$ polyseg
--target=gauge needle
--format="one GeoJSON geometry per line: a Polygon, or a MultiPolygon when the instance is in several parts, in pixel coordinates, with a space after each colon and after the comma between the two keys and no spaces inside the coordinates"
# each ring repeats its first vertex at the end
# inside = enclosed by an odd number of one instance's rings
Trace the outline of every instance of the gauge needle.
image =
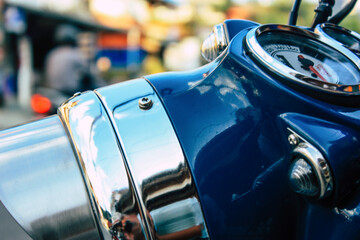
{"type": "Polygon", "coordinates": [[[298,54],[298,59],[303,66],[304,69],[306,70],[310,70],[312,72],[318,77],[325,82],[329,82],[313,67],[314,63],[310,60],[303,57],[305,56],[299,55],[298,54]]]}

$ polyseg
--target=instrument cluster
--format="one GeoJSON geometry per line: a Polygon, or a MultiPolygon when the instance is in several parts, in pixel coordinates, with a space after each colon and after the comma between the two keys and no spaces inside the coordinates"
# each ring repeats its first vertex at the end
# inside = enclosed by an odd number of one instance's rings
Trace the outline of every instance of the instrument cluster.
{"type": "Polygon", "coordinates": [[[248,50],[258,63],[278,76],[284,83],[293,86],[302,87],[315,91],[343,97],[360,96],[360,60],[356,53],[359,52],[359,45],[360,41],[357,34],[334,25],[324,24],[318,27],[316,33],[302,28],[292,26],[271,24],[272,25],[264,25],[251,29],[246,36],[245,45],[248,50]]]}

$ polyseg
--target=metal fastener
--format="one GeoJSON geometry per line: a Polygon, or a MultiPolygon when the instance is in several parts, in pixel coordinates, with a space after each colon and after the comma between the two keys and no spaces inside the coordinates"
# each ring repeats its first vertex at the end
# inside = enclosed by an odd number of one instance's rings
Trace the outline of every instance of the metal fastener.
{"type": "Polygon", "coordinates": [[[140,109],[147,110],[151,109],[152,105],[153,105],[153,101],[148,97],[144,97],[139,100],[139,105],[140,109]]]}
{"type": "Polygon", "coordinates": [[[290,145],[294,146],[298,145],[299,141],[297,136],[295,134],[291,134],[288,136],[288,140],[290,144],[290,145]]]}

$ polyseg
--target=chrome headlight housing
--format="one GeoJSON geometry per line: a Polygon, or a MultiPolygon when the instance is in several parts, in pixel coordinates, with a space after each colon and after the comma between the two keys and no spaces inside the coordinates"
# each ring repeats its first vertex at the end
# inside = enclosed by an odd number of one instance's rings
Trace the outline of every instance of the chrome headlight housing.
{"type": "Polygon", "coordinates": [[[2,170],[7,169],[13,172],[23,160],[23,170],[19,171],[19,176],[9,177],[1,174],[0,185],[0,196],[5,205],[30,236],[37,239],[79,236],[88,239],[153,239],[174,235],[186,239],[197,237],[209,238],[193,178],[172,125],[160,100],[148,82],[144,79],[135,80],[77,95],[65,102],[58,110],[59,117],[53,116],[44,120],[8,130],[0,136],[3,142],[20,143],[14,147],[20,147],[21,156],[18,161],[12,161],[13,153],[8,144],[2,144],[0,151],[2,170]],[[24,215],[24,206],[16,200],[18,191],[10,187],[20,185],[25,189],[31,189],[22,195],[33,210],[24,215]],[[19,179],[36,179],[33,181],[19,181],[19,179]],[[57,164],[49,164],[56,160],[57,164]],[[35,184],[35,180],[43,184],[35,184]],[[31,137],[37,133],[37,138],[31,137]]]}

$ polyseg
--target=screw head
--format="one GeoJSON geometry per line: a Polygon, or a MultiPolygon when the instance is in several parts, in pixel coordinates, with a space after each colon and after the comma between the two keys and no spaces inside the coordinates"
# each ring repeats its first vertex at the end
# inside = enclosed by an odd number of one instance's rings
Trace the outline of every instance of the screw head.
{"type": "Polygon", "coordinates": [[[148,110],[152,107],[153,103],[153,101],[148,97],[144,97],[140,99],[139,100],[139,108],[144,110],[148,110]]]}
{"type": "Polygon", "coordinates": [[[298,145],[299,142],[298,137],[293,134],[291,134],[288,136],[288,140],[290,144],[290,145],[294,146],[298,145]]]}

